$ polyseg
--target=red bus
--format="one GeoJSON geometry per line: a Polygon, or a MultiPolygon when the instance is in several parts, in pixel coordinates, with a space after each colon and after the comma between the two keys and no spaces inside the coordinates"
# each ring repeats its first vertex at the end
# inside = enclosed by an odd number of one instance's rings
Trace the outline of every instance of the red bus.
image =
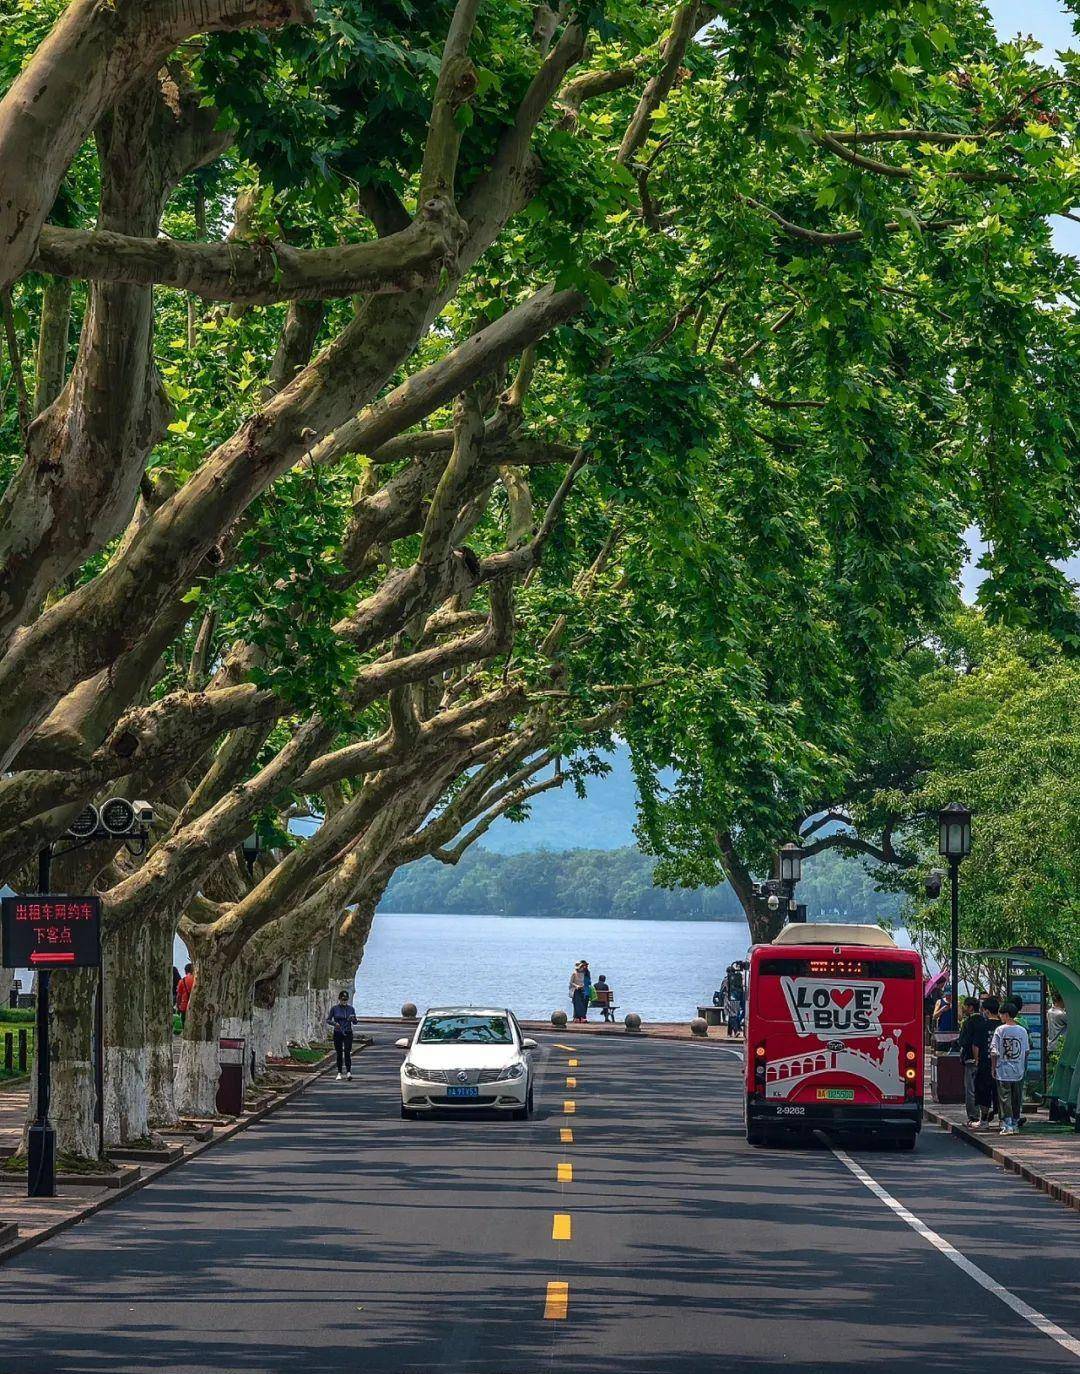
{"type": "Polygon", "coordinates": [[[795,924],[786,926],[771,944],[756,945],[750,950],[745,1035],[745,1122],[747,1142],[761,1146],[780,1136],[820,1130],[873,1136],[911,1150],[921,1127],[923,1090],[922,967],[918,953],[898,947],[890,934],[878,926],[795,924]]]}

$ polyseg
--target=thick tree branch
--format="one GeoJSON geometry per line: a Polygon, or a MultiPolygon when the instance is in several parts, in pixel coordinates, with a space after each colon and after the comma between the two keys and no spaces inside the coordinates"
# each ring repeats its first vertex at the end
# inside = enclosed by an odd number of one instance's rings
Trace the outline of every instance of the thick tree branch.
{"type": "Polygon", "coordinates": [[[453,250],[439,222],[421,217],[396,234],[360,243],[304,250],[279,242],[247,242],[197,243],[165,238],[141,238],[101,230],[87,231],[46,225],[41,232],[33,267],[59,277],[173,287],[212,301],[230,301],[253,305],[284,301],[315,301],[349,296],[411,291],[433,283],[453,250]]]}

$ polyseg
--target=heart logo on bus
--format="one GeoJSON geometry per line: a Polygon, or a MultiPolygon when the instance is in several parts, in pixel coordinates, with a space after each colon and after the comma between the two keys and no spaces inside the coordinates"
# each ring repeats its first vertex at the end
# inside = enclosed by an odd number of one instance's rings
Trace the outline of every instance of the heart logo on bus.
{"type": "Polygon", "coordinates": [[[882,1032],[881,1019],[884,985],[881,981],[846,982],[838,980],[783,976],[780,980],[792,1019],[800,1035],[820,1037],[823,1041],[835,1036],[842,1041],[862,1037],[879,1036],[882,1032]]]}

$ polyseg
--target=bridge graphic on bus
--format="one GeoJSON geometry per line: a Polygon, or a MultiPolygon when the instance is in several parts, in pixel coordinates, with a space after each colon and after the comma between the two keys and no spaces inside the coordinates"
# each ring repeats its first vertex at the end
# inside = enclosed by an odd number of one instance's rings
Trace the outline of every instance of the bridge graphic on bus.
{"type": "Polygon", "coordinates": [[[872,1054],[846,1046],[842,1049],[824,1048],[807,1051],[768,1063],[766,1069],[766,1097],[785,1098],[801,1083],[819,1073],[845,1072],[871,1083],[886,1097],[903,1096],[904,1088],[900,1070],[899,1048],[895,1039],[890,1038],[883,1044],[881,1058],[875,1058],[872,1054]]]}

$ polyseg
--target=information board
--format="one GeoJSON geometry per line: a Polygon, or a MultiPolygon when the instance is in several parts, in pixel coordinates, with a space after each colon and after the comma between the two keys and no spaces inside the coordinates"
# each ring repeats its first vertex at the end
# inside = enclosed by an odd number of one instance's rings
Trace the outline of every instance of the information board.
{"type": "Polygon", "coordinates": [[[1025,1077],[1025,1082],[1041,1093],[1045,1093],[1046,1073],[1045,1046],[1046,1022],[1046,980],[1040,972],[1019,961],[1010,960],[1008,966],[1008,997],[1022,1004],[1017,1020],[1028,1029],[1030,1046],[1025,1077]]]}
{"type": "Polygon", "coordinates": [[[100,899],[95,896],[47,895],[25,894],[3,898],[0,919],[3,945],[2,962],[4,967],[38,969],[96,967],[100,965],[100,899]]]}

